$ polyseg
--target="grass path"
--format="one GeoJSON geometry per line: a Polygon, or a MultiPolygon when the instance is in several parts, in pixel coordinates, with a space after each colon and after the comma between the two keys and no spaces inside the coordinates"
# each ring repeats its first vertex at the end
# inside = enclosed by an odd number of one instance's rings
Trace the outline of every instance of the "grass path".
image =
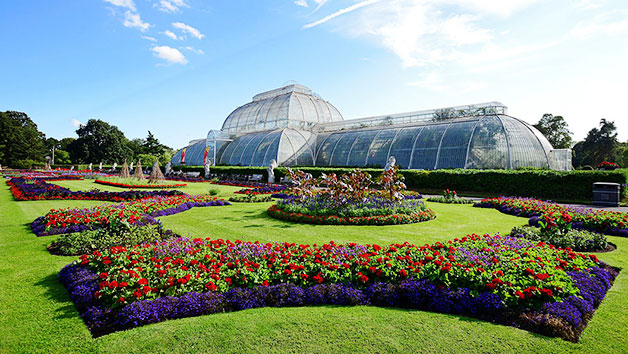
{"type": "MultiPolygon", "coordinates": [[[[56,275],[59,270],[75,258],[50,256],[44,248],[55,236],[38,238],[29,230],[28,223],[52,208],[89,206],[99,202],[87,201],[52,201],[14,202],[6,185],[0,187],[0,353],[185,353],[194,352],[223,353],[269,352],[273,353],[310,352],[336,353],[344,352],[383,353],[393,352],[458,353],[526,352],[533,353],[591,352],[614,353],[628,352],[628,336],[624,335],[628,324],[628,274],[622,273],[585,331],[580,343],[574,344],[516,329],[457,316],[409,310],[371,307],[338,307],[266,308],[169,321],[92,339],[56,275]]],[[[220,238],[308,243],[337,242],[385,243],[407,241],[420,244],[446,240],[469,233],[506,232],[513,226],[525,224],[526,220],[502,214],[494,210],[458,205],[429,204],[439,216],[436,220],[418,224],[393,226],[350,226],[342,227],[293,224],[268,218],[263,211],[271,204],[238,204],[226,207],[195,208],[180,214],[161,218],[165,226],[183,234],[220,238]]],[[[598,256],[614,266],[625,267],[628,262],[628,239],[609,237],[619,248],[614,252],[598,256]]],[[[90,189],[89,181],[62,181],[73,183],[73,189],[90,189]]],[[[225,196],[240,188],[220,186],[221,193],[225,196]]],[[[210,186],[204,185],[191,188],[207,191],[210,186]]]]}

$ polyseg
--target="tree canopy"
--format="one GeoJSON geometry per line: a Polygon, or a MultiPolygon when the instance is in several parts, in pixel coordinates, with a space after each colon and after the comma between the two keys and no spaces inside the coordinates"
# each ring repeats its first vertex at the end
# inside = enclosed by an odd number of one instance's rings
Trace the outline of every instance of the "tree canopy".
{"type": "Polygon", "coordinates": [[[574,157],[573,161],[574,165],[579,166],[589,165],[594,166],[603,161],[611,161],[615,159],[616,155],[616,148],[618,147],[617,130],[614,122],[605,119],[601,119],[599,128],[594,128],[589,131],[585,140],[579,143],[574,146],[574,157]]]}
{"type": "Polygon", "coordinates": [[[90,119],[85,125],[81,125],[76,131],[78,138],[69,144],[68,148],[72,162],[77,163],[97,163],[102,161],[108,163],[119,162],[125,159],[131,159],[133,154],[128,145],[128,140],[120,130],[115,126],[98,119],[90,119]]]}
{"type": "Polygon", "coordinates": [[[546,113],[542,117],[538,123],[533,126],[540,131],[548,140],[555,149],[566,149],[571,147],[572,141],[572,133],[569,131],[567,123],[562,116],[556,116],[546,113]]]}
{"type": "Polygon", "coordinates": [[[26,113],[10,111],[0,112],[0,164],[16,168],[29,168],[31,164],[45,162],[44,158],[46,154],[45,140],[45,134],[39,131],[36,124],[30,119],[26,113]]]}

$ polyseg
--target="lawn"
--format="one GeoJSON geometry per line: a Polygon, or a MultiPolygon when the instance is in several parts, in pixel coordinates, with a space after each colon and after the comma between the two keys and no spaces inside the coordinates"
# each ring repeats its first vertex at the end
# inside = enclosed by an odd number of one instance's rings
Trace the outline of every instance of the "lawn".
{"type": "MultiPolygon", "coordinates": [[[[490,352],[532,352],[536,353],[589,352],[619,353],[628,351],[628,341],[623,330],[628,324],[628,303],[627,274],[621,273],[577,344],[533,334],[529,332],[458,316],[409,310],[369,307],[340,307],[266,308],[168,321],[93,339],[79,316],[62,285],[57,280],[57,272],[76,257],[51,256],[44,247],[57,236],[37,238],[28,227],[29,222],[53,208],[87,206],[104,202],[84,201],[14,201],[3,182],[0,187],[0,353],[67,352],[157,353],[212,352],[457,352],[467,353],[490,352]]],[[[195,208],[180,214],[161,218],[165,226],[183,234],[219,238],[306,243],[321,243],[326,241],[369,243],[409,242],[421,244],[447,240],[470,233],[507,232],[515,225],[523,225],[528,220],[503,214],[495,210],[474,208],[468,205],[428,204],[437,214],[436,220],[418,224],[389,226],[327,226],[292,224],[267,217],[264,211],[271,203],[235,203],[227,207],[195,208]]],[[[615,266],[624,267],[628,261],[628,240],[616,237],[608,238],[619,247],[615,252],[597,255],[603,260],[615,266]]],[[[188,183],[187,187],[180,189],[188,193],[207,193],[211,187],[220,188],[222,197],[227,197],[240,187],[214,186],[204,183],[188,183]]],[[[73,190],[87,190],[97,186],[91,181],[60,181],[55,183],[73,190]]],[[[119,188],[98,185],[99,190],[119,190],[119,188]]]]}

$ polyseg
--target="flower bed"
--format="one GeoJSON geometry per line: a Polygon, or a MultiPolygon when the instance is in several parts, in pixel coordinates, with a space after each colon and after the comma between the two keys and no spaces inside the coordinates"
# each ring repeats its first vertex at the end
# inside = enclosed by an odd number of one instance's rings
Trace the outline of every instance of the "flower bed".
{"type": "Polygon", "coordinates": [[[468,199],[458,197],[457,192],[452,190],[446,189],[448,190],[443,191],[442,195],[437,197],[431,197],[427,199],[427,201],[440,203],[457,204],[473,204],[473,201],[468,199]]]}
{"type": "Polygon", "coordinates": [[[464,238],[420,247],[406,243],[385,246],[348,244],[305,245],[179,238],[157,243],[126,247],[118,246],[106,251],[81,256],[79,261],[64,268],[59,275],[86,324],[95,336],[170,319],[267,306],[294,306],[327,304],[392,306],[466,315],[515,326],[548,335],[576,341],[618,273],[591,256],[511,237],[470,235],[464,238]]]}
{"type": "Polygon", "coordinates": [[[431,220],[436,217],[431,208],[424,211],[407,214],[391,214],[372,216],[341,217],[334,215],[312,215],[285,211],[278,208],[277,205],[272,205],[267,211],[268,215],[277,219],[287,221],[298,223],[303,223],[325,225],[388,225],[405,224],[421,222],[431,220]]]}
{"type": "Polygon", "coordinates": [[[133,184],[119,183],[111,181],[95,179],[95,183],[119,187],[128,188],[141,188],[160,189],[171,188],[184,187],[188,184],[133,184]]]}
{"type": "Polygon", "coordinates": [[[287,221],[317,224],[348,225],[383,225],[412,223],[430,220],[436,217],[433,211],[427,208],[423,202],[417,199],[403,199],[399,201],[392,201],[382,197],[372,196],[366,197],[362,202],[347,202],[339,205],[336,200],[330,198],[323,193],[306,198],[289,197],[279,201],[266,211],[270,216],[287,221]]]}
{"type": "Polygon", "coordinates": [[[272,196],[264,195],[258,195],[248,194],[250,195],[242,196],[233,196],[229,198],[230,203],[231,202],[253,203],[265,202],[269,202],[273,201],[272,196]]]}
{"type": "Polygon", "coordinates": [[[236,191],[234,193],[240,194],[251,195],[268,194],[272,194],[277,193],[286,189],[287,187],[288,186],[280,185],[268,185],[261,187],[247,188],[236,191]]]}
{"type": "Polygon", "coordinates": [[[212,181],[210,180],[198,177],[194,177],[176,176],[166,176],[166,180],[172,181],[189,182],[198,182],[196,183],[204,182],[209,183],[212,181]]]}
{"type": "Polygon", "coordinates": [[[163,196],[172,196],[183,195],[185,194],[177,190],[161,191],[136,191],[114,192],[104,192],[99,190],[87,191],[79,191],[75,192],[63,187],[53,184],[47,183],[43,180],[38,178],[31,179],[19,178],[13,178],[7,181],[14,198],[19,201],[42,200],[89,200],[118,201],[139,200],[149,198],[163,196]]]}
{"type": "Polygon", "coordinates": [[[600,233],[584,230],[571,229],[562,231],[547,230],[540,228],[528,226],[516,227],[512,229],[510,235],[514,237],[522,237],[534,241],[541,241],[558,247],[565,248],[569,247],[579,252],[595,252],[613,250],[612,246],[610,247],[605,235],[600,233]]]}
{"type": "Polygon", "coordinates": [[[164,229],[161,223],[152,219],[152,223],[146,216],[141,224],[131,225],[119,222],[104,228],[71,233],[62,235],[50,244],[47,248],[50,253],[55,255],[70,256],[78,256],[85,253],[91,253],[95,251],[105,251],[115,246],[124,245],[130,245],[156,242],[174,237],[181,237],[172,231],[164,229]]]}
{"type": "Polygon", "coordinates": [[[37,218],[31,225],[32,231],[38,236],[43,236],[91,230],[109,226],[114,222],[126,222],[130,224],[148,224],[156,222],[151,218],[175,214],[197,207],[217,206],[230,205],[230,203],[221,199],[205,195],[197,195],[193,196],[183,195],[184,196],[160,197],[116,204],[102,205],[84,209],[52,209],[44,216],[37,218]]]}
{"type": "Polygon", "coordinates": [[[554,220],[556,216],[565,215],[569,216],[573,229],[585,229],[599,232],[610,235],[628,237],[628,213],[602,210],[596,210],[589,208],[582,207],[564,206],[548,201],[544,201],[528,198],[512,198],[500,197],[498,198],[486,198],[473,205],[476,207],[491,208],[495,208],[501,212],[512,215],[530,218],[529,223],[535,226],[541,221],[554,220]]]}
{"type": "Polygon", "coordinates": [[[249,188],[253,188],[274,187],[278,187],[282,185],[277,184],[272,184],[261,182],[247,182],[232,180],[224,180],[222,181],[212,181],[213,184],[242,187],[249,188]]]}

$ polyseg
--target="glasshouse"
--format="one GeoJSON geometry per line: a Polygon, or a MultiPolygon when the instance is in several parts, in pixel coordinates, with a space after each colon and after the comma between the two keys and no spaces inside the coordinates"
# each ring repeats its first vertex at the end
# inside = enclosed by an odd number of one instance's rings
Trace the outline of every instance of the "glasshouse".
{"type": "Polygon", "coordinates": [[[274,159],[278,165],[291,166],[384,167],[391,156],[395,157],[397,167],[408,169],[423,169],[427,170],[452,168],[487,169],[514,169],[524,167],[550,168],[557,170],[571,170],[571,150],[554,149],[545,137],[531,125],[507,114],[507,107],[498,102],[493,102],[348,120],[344,120],[338,109],[303,85],[293,84],[281,88],[261,93],[253,97],[252,101],[234,110],[225,120],[221,130],[210,130],[206,138],[191,141],[188,146],[178,151],[171,160],[173,165],[203,165],[207,163],[246,166],[268,166],[274,159]]]}

